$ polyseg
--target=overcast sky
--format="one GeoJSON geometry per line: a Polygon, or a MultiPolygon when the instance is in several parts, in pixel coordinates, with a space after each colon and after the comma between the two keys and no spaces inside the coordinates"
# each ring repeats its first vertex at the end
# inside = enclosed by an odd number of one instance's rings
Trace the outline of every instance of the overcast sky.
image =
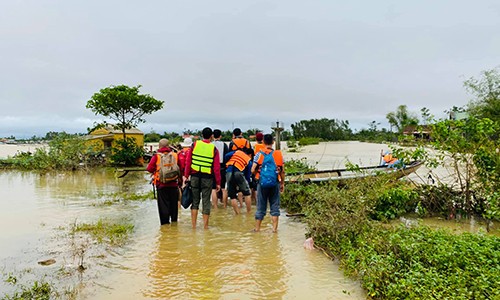
{"type": "Polygon", "coordinates": [[[386,114],[403,104],[420,116],[420,109],[426,106],[435,117],[444,117],[444,110],[464,105],[471,99],[463,87],[464,80],[500,65],[500,1],[466,0],[382,1],[290,0],[256,1],[230,0],[168,1],[164,0],[128,1],[9,0],[0,2],[0,136],[40,136],[49,131],[83,132],[95,122],[104,120],[84,107],[94,93],[105,87],[123,84],[131,86],[142,85],[141,91],[165,102],[164,109],[146,117],[147,122],[138,127],[146,132],[196,130],[208,126],[225,130],[239,127],[244,130],[257,127],[269,133],[271,122],[282,121],[287,129],[292,124],[304,119],[321,118],[348,120],[354,129],[367,128],[370,122],[375,121],[388,128],[386,114]]]}

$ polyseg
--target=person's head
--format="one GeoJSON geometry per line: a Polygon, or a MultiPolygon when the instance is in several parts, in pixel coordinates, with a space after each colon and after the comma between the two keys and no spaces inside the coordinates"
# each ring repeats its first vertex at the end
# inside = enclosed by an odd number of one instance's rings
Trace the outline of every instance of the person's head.
{"type": "Polygon", "coordinates": [[[260,142],[262,141],[264,136],[262,132],[257,132],[256,135],[256,141],[260,142]]]}
{"type": "Polygon", "coordinates": [[[236,137],[241,135],[242,133],[240,128],[235,128],[233,131],[233,135],[236,137]]]}
{"type": "Polygon", "coordinates": [[[254,155],[254,150],[250,148],[244,148],[244,150],[243,150],[248,156],[253,157],[254,155]]]}
{"type": "Polygon", "coordinates": [[[181,147],[191,147],[191,146],[193,142],[191,138],[190,137],[186,137],[182,143],[181,142],[181,147]]]}
{"type": "Polygon", "coordinates": [[[214,129],[213,133],[214,139],[219,139],[221,137],[222,133],[220,129],[214,129]]]}
{"type": "Polygon", "coordinates": [[[263,141],[265,145],[273,145],[273,140],[274,142],[273,135],[271,134],[265,134],[263,137],[263,141]]]}
{"type": "Polygon", "coordinates": [[[159,144],[159,148],[163,148],[168,146],[169,144],[169,143],[168,139],[162,138],[161,140],[160,138],[159,144]]]}
{"type": "Polygon", "coordinates": [[[208,127],[205,127],[202,131],[202,137],[205,139],[210,139],[212,137],[213,133],[212,129],[208,127]]]}

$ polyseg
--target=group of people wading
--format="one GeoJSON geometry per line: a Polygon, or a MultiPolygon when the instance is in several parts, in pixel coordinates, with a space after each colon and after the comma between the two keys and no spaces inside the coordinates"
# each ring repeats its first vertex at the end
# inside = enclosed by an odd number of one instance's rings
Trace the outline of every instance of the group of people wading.
{"type": "Polygon", "coordinates": [[[274,140],[273,135],[257,132],[256,137],[257,143],[252,147],[249,141],[243,137],[240,128],[233,129],[233,139],[228,145],[221,140],[221,130],[206,127],[202,131],[202,139],[193,142],[191,138],[186,138],[181,145],[182,149],[178,151],[171,147],[167,139],[160,139],[158,152],[153,155],[147,167],[148,171],[153,174],[153,182],[157,190],[158,208],[161,225],[177,221],[180,205],[180,188],[184,189],[189,182],[193,193],[193,200],[190,208],[192,227],[195,229],[201,203],[204,228],[208,229],[210,212],[212,208],[217,208],[220,200],[225,209],[229,198],[235,214],[239,215],[244,201],[247,213],[251,213],[252,198],[256,200],[255,226],[254,231],[259,232],[269,203],[273,232],[277,231],[280,212],[280,194],[284,189],[284,161],[281,151],[273,149],[274,140]],[[170,158],[173,162],[174,166],[168,166],[169,170],[177,171],[179,175],[164,179],[163,171],[170,158]]]}

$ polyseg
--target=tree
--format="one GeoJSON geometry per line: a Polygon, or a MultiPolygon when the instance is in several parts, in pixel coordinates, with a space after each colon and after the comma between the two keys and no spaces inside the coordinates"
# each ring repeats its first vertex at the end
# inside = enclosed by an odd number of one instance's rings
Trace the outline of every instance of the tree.
{"type": "Polygon", "coordinates": [[[434,117],[431,113],[430,115],[430,110],[428,108],[424,107],[421,110],[422,121],[424,122],[424,125],[429,125],[434,117]]]}
{"type": "Polygon", "coordinates": [[[298,122],[291,125],[292,130],[294,138],[298,140],[302,138],[309,137],[317,138],[328,141],[337,140],[345,140],[349,139],[352,135],[352,131],[349,127],[349,122],[340,120],[323,118],[319,119],[302,120],[298,122]]]}
{"type": "Polygon", "coordinates": [[[129,87],[125,85],[107,87],[94,94],[87,103],[86,108],[91,109],[95,114],[104,116],[116,121],[115,128],[122,130],[124,140],[126,136],[125,130],[136,126],[140,123],[144,123],[143,115],[150,114],[163,108],[164,102],[156,99],[147,94],[139,94],[140,85],[133,87],[129,87]]]}
{"type": "Polygon", "coordinates": [[[485,71],[481,72],[482,77],[478,79],[472,77],[464,82],[464,86],[469,93],[475,96],[475,99],[471,101],[468,106],[468,110],[471,115],[480,118],[488,118],[496,122],[500,122],[500,73],[499,68],[485,71]]]}
{"type": "Polygon", "coordinates": [[[389,112],[386,116],[387,119],[391,127],[395,127],[399,133],[403,132],[404,128],[410,125],[418,125],[418,118],[415,114],[408,112],[407,106],[405,105],[400,105],[395,112],[389,112]]]}

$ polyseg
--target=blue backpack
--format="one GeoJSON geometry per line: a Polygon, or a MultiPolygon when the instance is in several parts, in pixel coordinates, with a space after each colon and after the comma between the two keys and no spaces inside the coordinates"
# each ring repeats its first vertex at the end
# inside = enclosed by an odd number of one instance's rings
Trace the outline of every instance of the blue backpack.
{"type": "Polygon", "coordinates": [[[264,188],[268,188],[277,186],[278,182],[278,170],[277,166],[273,157],[273,150],[268,155],[262,151],[259,152],[263,155],[264,159],[260,169],[260,174],[259,181],[260,185],[264,188]]]}

